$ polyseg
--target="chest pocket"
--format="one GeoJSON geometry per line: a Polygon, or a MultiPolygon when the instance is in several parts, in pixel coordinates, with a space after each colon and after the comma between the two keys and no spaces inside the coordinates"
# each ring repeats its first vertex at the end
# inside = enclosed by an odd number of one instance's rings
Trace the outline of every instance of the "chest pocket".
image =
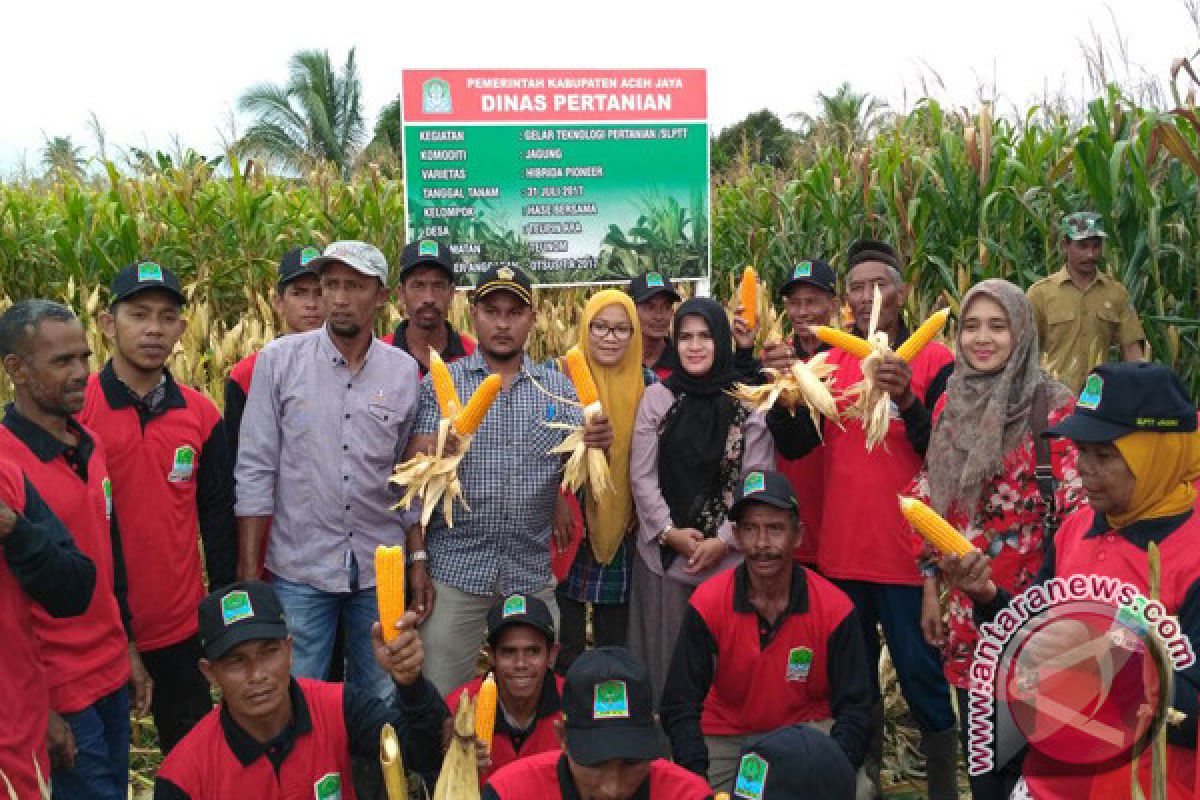
{"type": "Polygon", "coordinates": [[[1077,316],[1076,310],[1064,304],[1062,305],[1052,305],[1047,311],[1046,319],[1049,326],[1054,326],[1067,325],[1072,323],[1076,320],[1077,316]]]}
{"type": "Polygon", "coordinates": [[[541,407],[536,415],[531,415],[528,423],[525,427],[525,434],[521,449],[529,458],[560,458],[558,454],[551,456],[547,455],[550,449],[556,446],[564,439],[568,432],[552,425],[566,421],[561,405],[554,401],[549,401],[545,406],[541,407]]]}

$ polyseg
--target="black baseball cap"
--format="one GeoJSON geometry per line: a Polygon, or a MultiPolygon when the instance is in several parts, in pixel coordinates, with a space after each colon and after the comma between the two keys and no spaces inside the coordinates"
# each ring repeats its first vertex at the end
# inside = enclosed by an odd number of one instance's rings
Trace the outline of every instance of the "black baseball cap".
{"type": "Polygon", "coordinates": [[[836,274],[831,265],[821,259],[813,259],[800,262],[793,266],[789,273],[786,281],[781,287],[780,296],[786,296],[793,287],[802,284],[814,286],[832,294],[836,292],[836,274]]]}
{"type": "Polygon", "coordinates": [[[736,522],[741,512],[752,503],[764,503],[780,509],[794,511],[798,510],[798,501],[790,482],[785,476],[778,472],[770,470],[753,470],[744,474],[735,489],[732,502],[727,516],[736,522]]]}
{"type": "Polygon", "coordinates": [[[632,279],[627,288],[627,292],[632,298],[635,304],[640,304],[659,294],[667,294],[676,304],[682,300],[681,296],[675,289],[669,278],[661,273],[652,271],[640,274],[632,279]]]}
{"type": "Polygon", "coordinates": [[[177,275],[156,262],[148,260],[140,260],[121,269],[113,279],[110,285],[110,307],[140,292],[153,289],[165,291],[175,297],[182,306],[187,302],[177,275]]]}
{"type": "Polygon", "coordinates": [[[319,276],[318,269],[310,263],[321,256],[321,250],[315,246],[309,245],[290,249],[283,256],[279,265],[277,283],[277,288],[281,288],[290,282],[305,275],[319,276]]]}
{"type": "Polygon", "coordinates": [[[235,646],[250,640],[285,640],[288,635],[283,608],[273,588],[265,582],[253,580],[232,584],[208,595],[199,604],[198,613],[200,644],[205,657],[211,661],[220,658],[235,646]]]}
{"type": "Polygon", "coordinates": [[[652,684],[647,669],[624,647],[599,647],[585,652],[576,659],[567,672],[562,693],[562,708],[565,726],[566,750],[573,761],[584,766],[594,766],[613,760],[651,761],[662,756],[654,711],[652,684]]]}
{"type": "Polygon", "coordinates": [[[552,645],[556,640],[556,631],[553,618],[546,604],[536,596],[519,593],[515,593],[499,599],[490,608],[487,615],[487,640],[489,645],[495,646],[500,634],[505,628],[515,625],[525,625],[533,628],[544,635],[552,645]]]}
{"type": "Polygon", "coordinates": [[[401,258],[401,270],[398,278],[402,283],[406,276],[418,267],[433,267],[442,269],[452,281],[454,277],[454,270],[455,258],[449,247],[436,239],[430,238],[424,238],[410,242],[405,246],[401,258]]]}
{"type": "Polygon", "coordinates": [[[820,798],[824,800],[852,800],[856,795],[856,778],[855,771],[843,751],[829,736],[811,726],[797,725],[775,730],[756,739],[743,748],[734,780],[732,798],[736,800],[794,800],[798,798],[820,798]]]}
{"type": "Polygon", "coordinates": [[[1181,380],[1172,370],[1159,363],[1103,363],[1091,371],[1077,400],[1073,414],[1045,432],[1047,437],[1063,437],[1080,442],[1108,442],[1138,431],[1165,433],[1189,433],[1197,430],[1197,410],[1181,380]]]}
{"type": "Polygon", "coordinates": [[[514,294],[522,301],[528,305],[533,306],[531,282],[527,275],[517,268],[506,266],[491,267],[478,278],[473,299],[478,300],[496,291],[508,291],[514,294]]]}

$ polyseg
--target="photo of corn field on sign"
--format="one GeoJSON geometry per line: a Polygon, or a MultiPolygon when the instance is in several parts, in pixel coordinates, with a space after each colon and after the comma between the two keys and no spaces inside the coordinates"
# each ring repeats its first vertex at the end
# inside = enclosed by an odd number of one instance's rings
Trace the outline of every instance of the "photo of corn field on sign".
{"type": "Polygon", "coordinates": [[[618,282],[652,268],[680,281],[709,278],[709,191],[706,77],[704,70],[408,70],[402,76],[403,155],[408,238],[438,237],[448,242],[458,258],[458,284],[473,285],[475,275],[495,265],[519,266],[542,286],[618,282]]]}

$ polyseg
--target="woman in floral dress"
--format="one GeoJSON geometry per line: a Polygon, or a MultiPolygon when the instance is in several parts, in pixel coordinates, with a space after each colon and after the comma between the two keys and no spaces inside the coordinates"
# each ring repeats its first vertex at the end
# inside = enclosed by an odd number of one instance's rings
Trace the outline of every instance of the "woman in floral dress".
{"type": "MultiPolygon", "coordinates": [[[[912,495],[926,500],[989,557],[995,583],[1015,595],[1028,585],[1041,566],[1047,509],[1035,479],[1036,460],[1031,429],[1035,393],[1043,392],[1050,426],[1071,413],[1073,398],[1068,389],[1044,373],[1032,309],[1021,289],[1007,281],[992,279],[976,284],[963,299],[955,369],[934,413],[935,420],[924,472],[917,478],[912,495]]],[[[930,644],[943,650],[947,681],[956,689],[964,751],[966,746],[969,671],[977,638],[970,598],[958,590],[949,592],[945,623],[940,602],[942,583],[936,567],[937,553],[925,546],[919,559],[926,577],[921,628],[930,644]]],[[[1080,489],[1074,447],[1065,439],[1055,439],[1050,450],[1056,486],[1054,494],[1057,514],[1066,514],[1077,505],[1080,489]]],[[[1021,772],[1019,756],[989,774],[970,777],[973,798],[1008,798],[1021,772]]]]}

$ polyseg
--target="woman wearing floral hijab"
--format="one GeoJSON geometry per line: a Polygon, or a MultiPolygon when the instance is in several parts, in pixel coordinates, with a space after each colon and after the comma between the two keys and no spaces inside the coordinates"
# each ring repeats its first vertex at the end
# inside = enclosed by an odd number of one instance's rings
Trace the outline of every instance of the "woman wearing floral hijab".
{"type": "MultiPolygon", "coordinates": [[[[1069,414],[1073,406],[1071,392],[1044,372],[1032,310],[1022,290],[1007,281],[992,279],[976,284],[963,299],[955,367],[942,400],[934,410],[935,419],[924,472],[918,477],[914,495],[926,500],[990,558],[996,584],[1014,595],[1025,589],[1042,564],[1043,526],[1047,512],[1035,479],[1036,462],[1031,425],[1035,392],[1045,395],[1050,426],[1069,414]]],[[[946,678],[956,690],[960,712],[968,707],[969,672],[978,635],[972,617],[972,602],[961,590],[949,593],[947,624],[943,625],[940,601],[941,580],[935,565],[936,553],[926,547],[920,558],[926,577],[921,628],[929,644],[943,649],[946,678]]],[[[1057,484],[1055,499],[1059,513],[1074,508],[1080,492],[1075,449],[1065,440],[1057,440],[1051,449],[1051,460],[1057,484]]],[[[1008,797],[1020,774],[1020,758],[994,772],[969,778],[974,799],[1008,797]]],[[[965,717],[959,733],[965,743],[965,717]]]]}
{"type": "Polygon", "coordinates": [[[727,393],[736,380],[731,328],[724,308],[709,298],[693,298],[680,306],[674,318],[672,342],[678,367],[666,381],[646,388],[635,422],[631,454],[630,473],[639,524],[633,567],[629,647],[648,668],[655,687],[656,703],[661,694],[682,616],[694,587],[718,571],[734,566],[740,558],[733,549],[732,528],[727,516],[735,482],[746,469],[771,469],[775,451],[762,414],[751,412],[727,393]]]}

